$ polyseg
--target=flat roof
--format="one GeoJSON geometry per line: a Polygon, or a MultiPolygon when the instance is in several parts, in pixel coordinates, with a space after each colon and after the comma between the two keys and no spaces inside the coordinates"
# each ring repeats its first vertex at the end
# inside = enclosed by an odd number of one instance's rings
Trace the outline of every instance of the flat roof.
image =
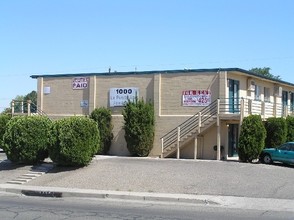
{"type": "Polygon", "coordinates": [[[88,76],[106,76],[113,75],[111,76],[128,75],[132,75],[153,74],[167,74],[188,73],[192,73],[211,72],[226,71],[230,72],[235,71],[243,73],[247,75],[265,79],[279,83],[286,84],[292,86],[294,86],[294,84],[292,83],[277,79],[275,79],[265,76],[252,72],[239,68],[213,68],[209,69],[191,69],[169,70],[163,70],[141,71],[116,72],[118,71],[111,72],[91,73],[77,73],[63,74],[65,73],[57,74],[53,74],[33,75],[29,76],[34,79],[36,79],[40,77],[47,78],[67,77],[88,76]]]}

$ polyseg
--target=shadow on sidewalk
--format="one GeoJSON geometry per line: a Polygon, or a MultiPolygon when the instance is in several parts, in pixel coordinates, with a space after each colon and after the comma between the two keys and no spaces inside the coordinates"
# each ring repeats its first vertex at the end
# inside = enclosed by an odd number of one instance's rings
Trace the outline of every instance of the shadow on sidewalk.
{"type": "Polygon", "coordinates": [[[84,168],[83,166],[62,166],[54,164],[54,167],[47,173],[58,173],[67,172],[76,171],[76,170],[84,168]]]}

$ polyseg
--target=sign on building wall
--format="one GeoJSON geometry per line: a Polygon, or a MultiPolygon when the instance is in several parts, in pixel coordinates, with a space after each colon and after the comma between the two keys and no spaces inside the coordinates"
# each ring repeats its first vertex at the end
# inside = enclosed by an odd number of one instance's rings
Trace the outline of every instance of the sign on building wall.
{"type": "Polygon", "coordinates": [[[124,106],[127,101],[129,100],[134,101],[137,95],[138,97],[139,95],[139,89],[134,87],[128,87],[126,88],[110,88],[110,107],[120,106],[124,106]]]}
{"type": "Polygon", "coordinates": [[[211,102],[211,91],[209,90],[187,90],[182,92],[182,98],[183,106],[208,106],[211,102]]]}
{"type": "Polygon", "coordinates": [[[51,92],[51,87],[46,86],[46,87],[43,88],[43,91],[45,95],[52,93],[51,92]]]}
{"type": "Polygon", "coordinates": [[[89,105],[88,100],[82,100],[80,103],[80,107],[84,108],[88,108],[89,105]]]}
{"type": "Polygon", "coordinates": [[[85,77],[75,77],[77,78],[73,78],[72,83],[72,88],[75,90],[83,89],[87,89],[88,87],[88,83],[89,79],[85,77]]]}

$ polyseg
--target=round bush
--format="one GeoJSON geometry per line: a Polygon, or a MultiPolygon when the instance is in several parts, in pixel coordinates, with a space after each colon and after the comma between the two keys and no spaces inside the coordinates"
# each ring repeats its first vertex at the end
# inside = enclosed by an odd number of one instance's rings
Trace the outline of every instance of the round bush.
{"type": "Polygon", "coordinates": [[[47,117],[37,116],[18,116],[11,118],[7,124],[3,138],[3,149],[7,156],[7,158],[13,162],[28,164],[33,164],[42,161],[48,157],[47,145],[48,145],[50,137],[51,121],[47,117]]]}
{"type": "Polygon", "coordinates": [[[49,155],[53,162],[63,166],[84,166],[89,164],[92,158],[99,149],[100,147],[100,138],[97,124],[94,120],[84,117],[72,117],[68,118],[65,118],[54,122],[52,133],[52,141],[49,148],[49,155]]]}

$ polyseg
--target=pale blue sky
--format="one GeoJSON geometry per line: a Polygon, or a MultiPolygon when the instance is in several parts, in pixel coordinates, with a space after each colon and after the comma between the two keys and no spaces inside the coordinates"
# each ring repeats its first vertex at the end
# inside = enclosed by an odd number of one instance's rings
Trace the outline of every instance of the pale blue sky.
{"type": "Polygon", "coordinates": [[[283,80],[294,83],[294,0],[289,0],[0,0],[0,111],[9,106],[9,102],[18,95],[24,95],[37,88],[37,81],[29,77],[34,74],[106,72],[111,65],[111,70],[122,71],[139,71],[152,70],[214,68],[239,67],[247,70],[254,67],[270,67],[272,74],[281,76],[283,80]]]}

